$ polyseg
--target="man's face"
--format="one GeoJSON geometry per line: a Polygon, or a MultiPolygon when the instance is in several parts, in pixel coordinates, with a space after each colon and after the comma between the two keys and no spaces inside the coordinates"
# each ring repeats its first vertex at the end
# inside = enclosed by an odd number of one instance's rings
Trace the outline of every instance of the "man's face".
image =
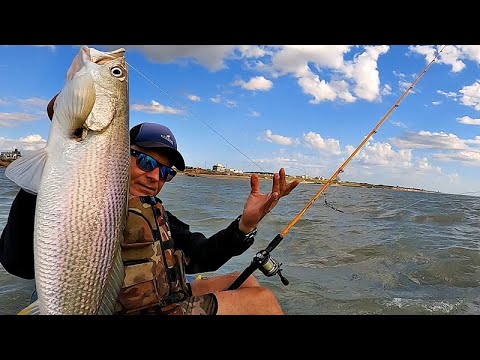
{"type": "MultiPolygon", "coordinates": [[[[137,166],[137,157],[131,154],[131,168],[130,191],[131,196],[154,196],[159,193],[166,181],[161,177],[159,168],[157,167],[148,173],[137,166]]],[[[151,156],[164,165],[171,166],[171,163],[165,154],[158,149],[154,149],[142,148],[132,144],[131,148],[151,156]]]]}

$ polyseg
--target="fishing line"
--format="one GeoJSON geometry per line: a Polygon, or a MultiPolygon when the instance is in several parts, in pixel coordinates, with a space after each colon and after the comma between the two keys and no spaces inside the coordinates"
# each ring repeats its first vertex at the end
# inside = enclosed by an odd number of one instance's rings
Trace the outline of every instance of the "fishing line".
{"type": "Polygon", "coordinates": [[[316,194],[284,229],[284,230],[273,239],[264,250],[258,252],[254,257],[251,263],[228,288],[228,290],[234,290],[241,286],[244,282],[255,270],[259,269],[267,276],[279,275],[281,280],[284,285],[288,285],[288,280],[284,278],[281,272],[280,264],[269,255],[279,244],[291,229],[320,196],[333,182],[344,169],[345,167],[376,132],[391,114],[399,105],[408,94],[433,64],[446,46],[445,44],[410,86],[405,91],[402,95],[386,114],[363,140],[360,144],[322,187],[316,194]]]}
{"type": "MultiPolygon", "coordinates": [[[[270,257],[270,252],[275,249],[291,229],[301,218],[305,213],[322,194],[337,178],[339,174],[343,172],[346,166],[374,134],[376,134],[379,128],[400,104],[403,100],[433,64],[443,51],[446,46],[445,44],[410,86],[405,91],[402,95],[378,123],[344,162],[327,181],[322,187],[286,227],[270,243],[265,250],[258,252],[249,267],[246,268],[228,289],[230,290],[238,288],[256,269],[260,269],[265,275],[270,276],[278,274],[285,285],[288,284],[288,280],[283,277],[281,273],[280,265],[270,257]]],[[[234,148],[241,154],[264,172],[268,172],[262,168],[262,167],[249,157],[211,126],[197,116],[186,106],[181,101],[177,100],[140,71],[134,66],[126,61],[126,63],[140,75],[183,109],[192,116],[201,122],[234,148]]],[[[325,204],[334,210],[342,212],[327,201],[325,196],[325,204]]]]}
{"type": "Polygon", "coordinates": [[[157,85],[156,83],[151,80],[144,74],[131,64],[125,61],[129,66],[135,70],[138,74],[144,78],[169,98],[176,103],[183,109],[187,111],[190,115],[198,120],[219,136],[230,145],[234,148],[246,158],[263,171],[263,172],[268,172],[248,156],[216,130],[189,110],[189,108],[180,101],[176,99],[157,85]]]}
{"type": "Polygon", "coordinates": [[[390,116],[393,111],[397,109],[399,105],[408,94],[410,92],[431,66],[446,46],[446,44],[436,55],[433,59],[426,67],[422,72],[408,88],[386,114],[379,122],[364,139],[360,144],[337,170],[324,185],[320,190],[307,204],[304,208],[285,228],[280,234],[282,238],[283,238],[308,209],[338,176],[342,172],[346,166],[367,142],[386,120],[390,116]]]}

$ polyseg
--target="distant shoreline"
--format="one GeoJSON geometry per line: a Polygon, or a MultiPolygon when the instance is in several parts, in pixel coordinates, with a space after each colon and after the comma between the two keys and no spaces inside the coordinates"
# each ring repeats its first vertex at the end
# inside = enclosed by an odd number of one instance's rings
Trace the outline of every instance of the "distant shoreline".
{"type": "MultiPolygon", "coordinates": [[[[360,183],[344,181],[340,182],[334,182],[329,186],[341,186],[354,187],[369,188],[393,190],[398,191],[430,193],[441,193],[438,191],[433,191],[422,189],[397,186],[383,185],[364,183],[360,183]]],[[[250,173],[236,174],[226,174],[191,170],[187,170],[184,172],[180,172],[177,174],[192,177],[201,177],[223,179],[221,178],[236,179],[250,180],[250,173]]],[[[291,176],[287,176],[287,181],[290,182],[294,180],[298,180],[302,183],[307,184],[316,184],[321,185],[325,184],[327,180],[303,179],[291,176]]],[[[271,180],[272,175],[262,174],[258,174],[260,179],[264,179],[271,180]]]]}
{"type": "MultiPolygon", "coordinates": [[[[440,193],[437,191],[431,191],[423,189],[403,187],[398,186],[382,185],[363,183],[350,182],[344,181],[346,182],[333,182],[330,186],[339,186],[356,187],[369,188],[393,190],[398,191],[430,193],[440,193]]],[[[188,169],[183,172],[179,172],[178,175],[193,177],[202,177],[222,179],[222,178],[235,179],[240,179],[249,180],[251,173],[233,174],[229,174],[210,172],[204,170],[192,169],[188,169]]],[[[311,179],[303,179],[296,177],[288,176],[286,181],[290,182],[294,180],[298,180],[302,183],[323,185],[326,181],[311,179]]],[[[272,180],[272,174],[257,174],[260,179],[272,180]]],[[[0,160],[0,168],[5,168],[11,162],[0,160]]]]}

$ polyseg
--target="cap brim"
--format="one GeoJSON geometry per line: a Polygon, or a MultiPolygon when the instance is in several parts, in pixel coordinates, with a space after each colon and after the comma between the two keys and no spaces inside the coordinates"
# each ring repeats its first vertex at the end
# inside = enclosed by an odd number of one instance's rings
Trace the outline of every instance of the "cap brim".
{"type": "Polygon", "coordinates": [[[135,145],[145,148],[156,148],[160,149],[166,153],[171,162],[173,166],[175,166],[178,170],[183,171],[185,170],[185,162],[182,155],[177,150],[173,148],[160,143],[156,143],[152,142],[148,141],[150,142],[136,142],[135,145]]]}

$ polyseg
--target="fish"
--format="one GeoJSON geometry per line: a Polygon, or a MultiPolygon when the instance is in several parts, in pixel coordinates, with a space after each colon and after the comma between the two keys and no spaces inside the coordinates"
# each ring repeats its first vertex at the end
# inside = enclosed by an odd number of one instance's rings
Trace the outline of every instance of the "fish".
{"type": "Polygon", "coordinates": [[[18,314],[87,315],[107,315],[115,312],[115,306],[124,278],[124,271],[121,255],[121,246],[128,208],[130,172],[129,119],[129,77],[124,47],[106,53],[87,46],[82,46],[68,70],[65,84],[55,101],[50,131],[45,148],[37,150],[14,161],[6,169],[6,176],[27,191],[37,195],[34,225],[34,259],[35,281],[38,299],[18,314]]]}

